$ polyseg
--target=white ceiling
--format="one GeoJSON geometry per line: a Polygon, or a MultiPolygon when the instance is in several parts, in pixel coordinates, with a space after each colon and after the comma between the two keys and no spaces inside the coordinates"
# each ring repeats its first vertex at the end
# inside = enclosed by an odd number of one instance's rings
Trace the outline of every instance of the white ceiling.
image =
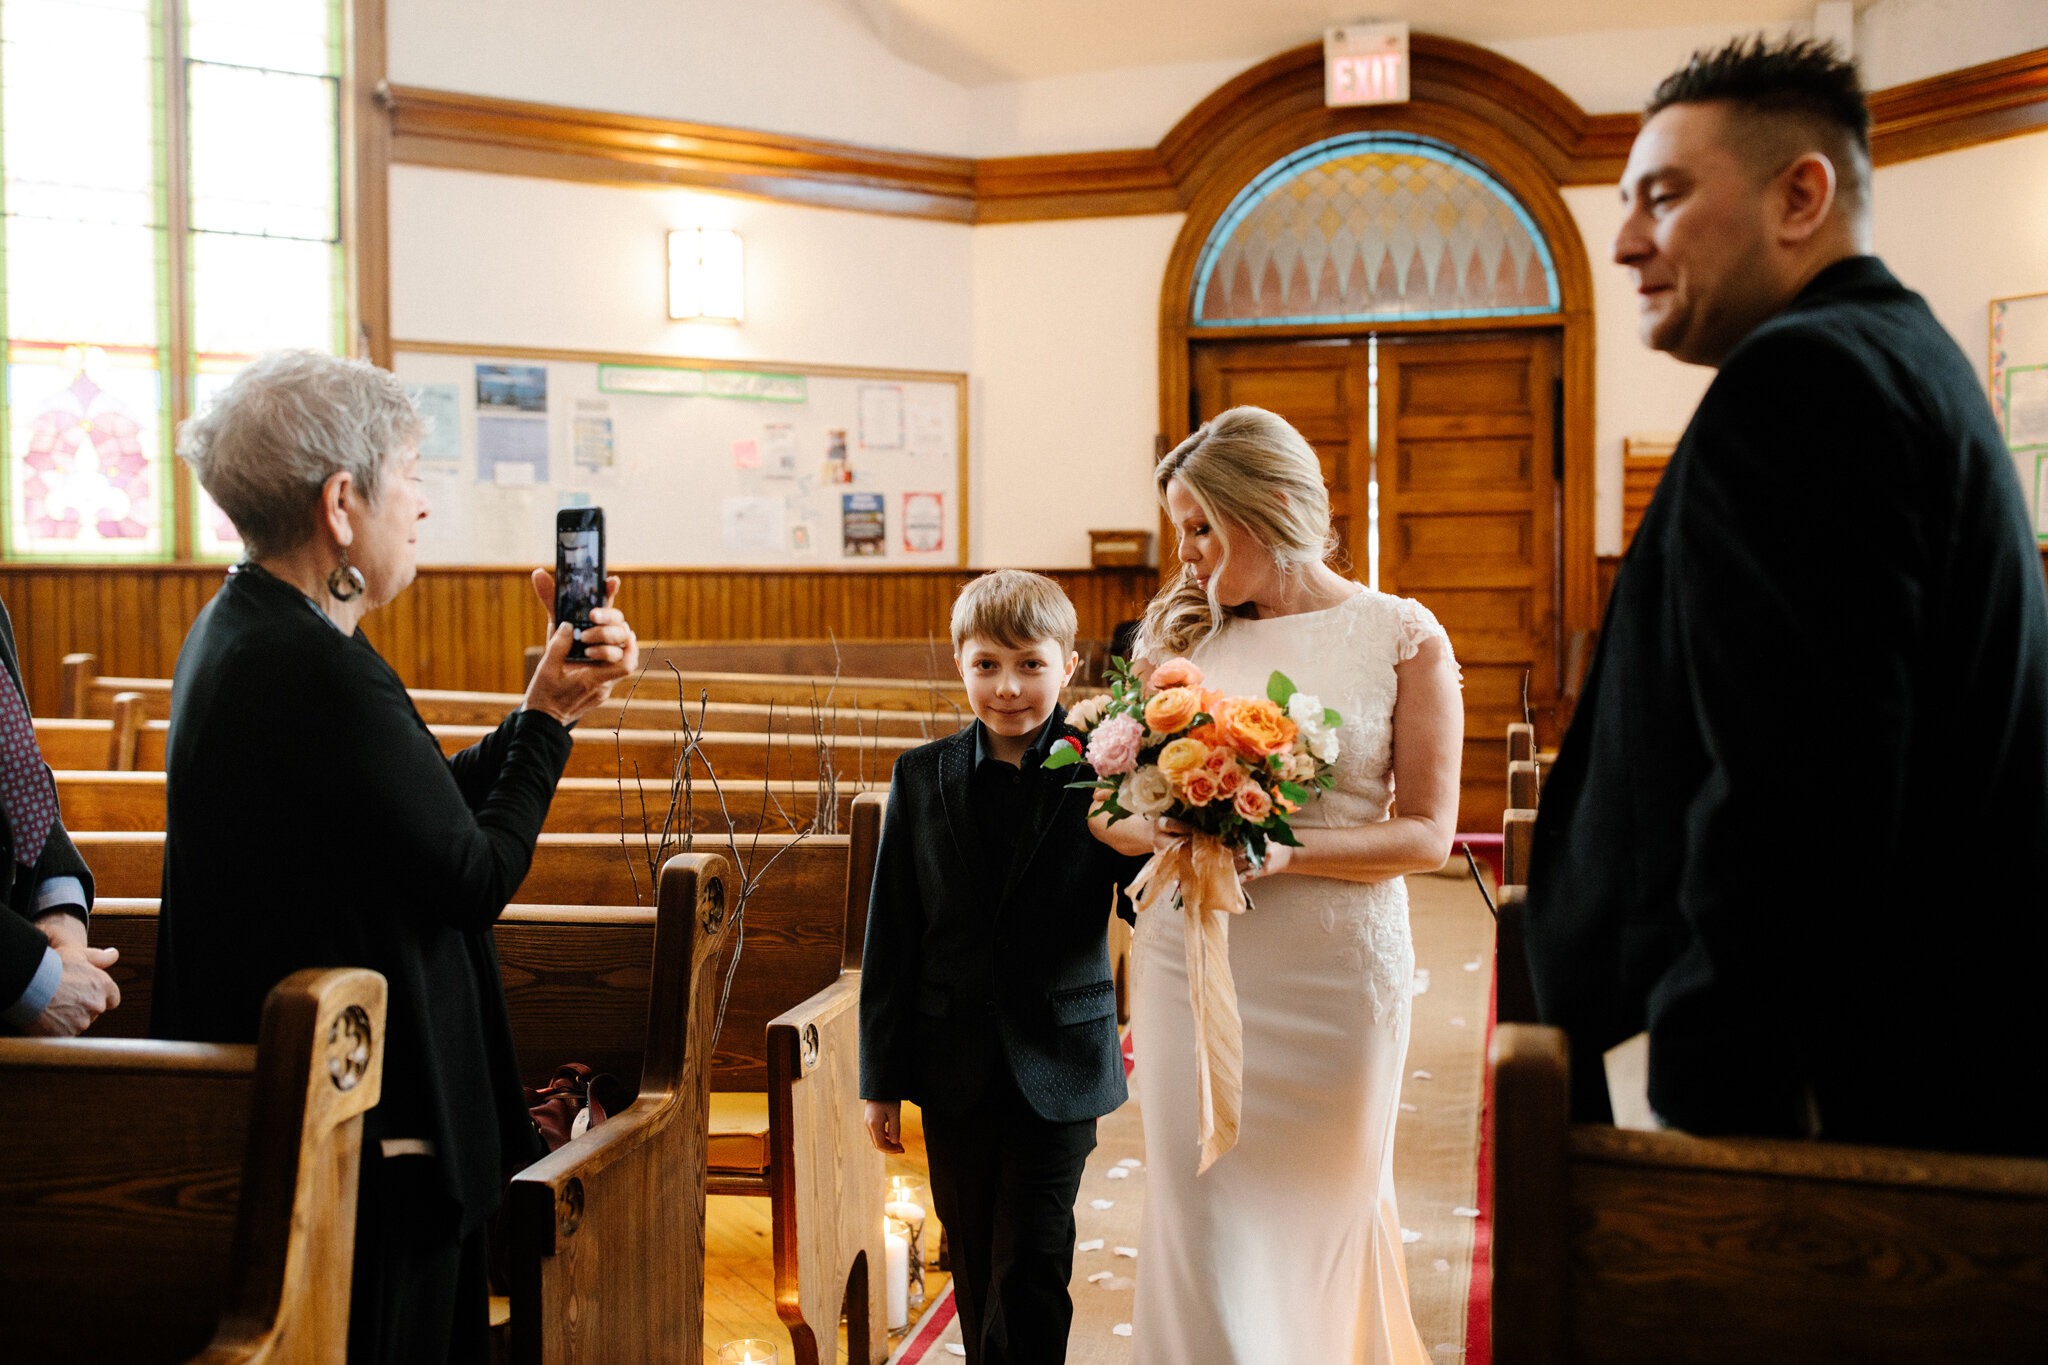
{"type": "Polygon", "coordinates": [[[1405,19],[1416,29],[1484,44],[1622,29],[1722,24],[1774,24],[1813,17],[1813,0],[1362,0],[1063,0],[835,0],[898,55],[963,85],[1183,62],[1260,59],[1320,37],[1323,28],[1363,19],[1405,19]]]}

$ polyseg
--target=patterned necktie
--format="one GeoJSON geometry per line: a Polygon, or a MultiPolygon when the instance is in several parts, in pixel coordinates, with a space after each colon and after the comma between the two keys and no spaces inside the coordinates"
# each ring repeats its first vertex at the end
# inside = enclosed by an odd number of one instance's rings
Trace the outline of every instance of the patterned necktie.
{"type": "Polygon", "coordinates": [[[4,811],[13,839],[15,860],[26,866],[34,866],[59,815],[54,786],[42,757],[25,702],[10,679],[0,678],[0,811],[4,811]]]}

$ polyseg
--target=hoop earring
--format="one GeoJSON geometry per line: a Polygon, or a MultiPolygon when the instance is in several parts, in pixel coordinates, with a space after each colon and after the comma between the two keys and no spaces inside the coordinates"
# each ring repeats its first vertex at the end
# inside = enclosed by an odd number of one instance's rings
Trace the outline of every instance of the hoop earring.
{"type": "Polygon", "coordinates": [[[327,577],[327,589],[337,601],[348,602],[360,597],[366,590],[366,581],[360,570],[348,563],[346,549],[342,550],[341,563],[327,577]]]}

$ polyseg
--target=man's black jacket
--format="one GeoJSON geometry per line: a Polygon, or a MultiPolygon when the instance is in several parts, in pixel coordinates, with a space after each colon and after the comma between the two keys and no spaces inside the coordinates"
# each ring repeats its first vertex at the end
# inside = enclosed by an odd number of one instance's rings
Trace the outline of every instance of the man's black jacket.
{"type": "Polygon", "coordinates": [[[1529,951],[1541,1017],[1570,1031],[1578,1117],[1605,1117],[1601,1050],[1647,1027],[1651,1037],[1650,1100],[1663,1120],[1698,1133],[1793,1134],[1931,1148],[2048,1153],[2048,1066],[2035,1038],[2048,897],[2048,594],[2021,490],[1975,374],[1927,306],[1872,257],[1835,263],[1728,356],[1676,450],[1619,573],[1581,705],[1544,788],[1530,876],[1529,951]]]}

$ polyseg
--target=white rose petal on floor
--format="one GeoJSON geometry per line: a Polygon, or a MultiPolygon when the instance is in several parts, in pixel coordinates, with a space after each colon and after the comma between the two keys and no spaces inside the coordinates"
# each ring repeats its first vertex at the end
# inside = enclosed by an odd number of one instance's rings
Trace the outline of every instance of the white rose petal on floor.
{"type": "Polygon", "coordinates": [[[1119,1323],[1112,1327],[1111,1331],[1114,1335],[1122,1337],[1128,1337],[1132,1335],[1132,1328],[1130,1323],[1119,1323]]]}
{"type": "Polygon", "coordinates": [[[1091,1201],[1091,1207],[1097,1210],[1106,1210],[1114,1207],[1116,1201],[1107,1199],[1096,1199],[1091,1201]]]}
{"type": "Polygon", "coordinates": [[[1469,1206],[1460,1206],[1452,1210],[1453,1215],[1458,1217],[1475,1218],[1480,1217],[1480,1210],[1469,1206]]]}
{"type": "Polygon", "coordinates": [[[1140,1159],[1126,1157],[1121,1159],[1116,1163],[1117,1167],[1131,1170],[1142,1169],[1143,1163],[1140,1159]]]}
{"type": "Polygon", "coordinates": [[[1401,1231],[1401,1238],[1404,1245],[1416,1243],[1423,1239],[1421,1232],[1403,1227],[1401,1231]]]}
{"type": "Polygon", "coordinates": [[[1076,1243],[1076,1252],[1087,1252],[1101,1250],[1105,1244],[1104,1238],[1095,1238],[1076,1243]]]}
{"type": "Polygon", "coordinates": [[[1130,1169],[1120,1166],[1112,1168],[1105,1172],[1105,1178],[1110,1180],[1125,1179],[1129,1177],[1130,1169]]]}

